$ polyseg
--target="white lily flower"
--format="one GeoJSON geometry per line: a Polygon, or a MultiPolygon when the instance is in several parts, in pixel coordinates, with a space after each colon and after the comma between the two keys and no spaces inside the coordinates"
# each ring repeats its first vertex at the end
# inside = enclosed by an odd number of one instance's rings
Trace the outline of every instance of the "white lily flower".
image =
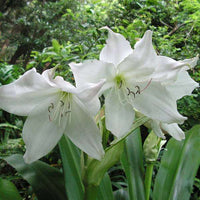
{"type": "MultiPolygon", "coordinates": [[[[174,99],[174,101],[176,101],[181,98],[187,95],[191,95],[193,90],[199,86],[199,84],[193,80],[190,76],[187,71],[182,71],[178,73],[177,80],[173,83],[166,85],[166,89],[168,90],[170,94],[174,99]]],[[[152,120],[151,122],[151,126],[154,132],[157,136],[162,138],[165,139],[165,138],[164,134],[167,133],[173,137],[177,140],[180,140],[185,139],[185,135],[181,128],[179,127],[177,123],[173,123],[169,124],[168,123],[164,123],[158,120],[152,120]]]]}
{"type": "Polygon", "coordinates": [[[62,77],[58,76],[53,80],[55,68],[44,71],[41,75],[34,69],[28,71],[13,83],[0,87],[0,107],[5,110],[11,113],[23,116],[28,116],[23,128],[23,139],[26,145],[26,151],[24,158],[26,163],[31,163],[42,157],[51,151],[57,144],[63,134],[67,137],[77,146],[93,158],[100,160],[104,153],[101,143],[101,135],[92,115],[96,113],[100,106],[97,94],[103,85],[104,81],[94,84],[88,84],[83,87],[76,88],[68,82],[64,81],[62,77]],[[90,112],[86,109],[90,107],[90,112]]]}
{"type": "Polygon", "coordinates": [[[142,39],[136,43],[134,50],[131,47],[129,43],[122,35],[115,33],[107,27],[103,27],[109,31],[108,36],[107,43],[100,53],[100,60],[87,61],[79,64],[71,63],[70,65],[76,81],[77,86],[83,85],[86,83],[97,83],[100,79],[105,78],[106,82],[100,91],[105,94],[105,104],[106,126],[115,136],[120,137],[128,132],[134,120],[134,108],[145,115],[155,120],[160,120],[165,123],[182,123],[186,118],[182,116],[178,113],[176,103],[168,90],[163,85],[163,77],[167,78],[168,81],[173,81],[177,79],[177,74],[184,66],[189,64],[180,61],[176,61],[170,58],[162,56],[158,56],[155,51],[152,44],[152,32],[147,30],[142,39]]]}

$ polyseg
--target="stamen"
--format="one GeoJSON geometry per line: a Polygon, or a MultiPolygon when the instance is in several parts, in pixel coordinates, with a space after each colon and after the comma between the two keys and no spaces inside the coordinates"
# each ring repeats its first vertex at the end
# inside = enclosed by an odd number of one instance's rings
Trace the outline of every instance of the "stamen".
{"type": "Polygon", "coordinates": [[[148,88],[152,80],[152,78],[151,78],[147,85],[146,84],[145,88],[143,88],[140,92],[140,93],[144,91],[144,90],[148,88]]]}
{"type": "Polygon", "coordinates": [[[136,89],[138,89],[136,93],[136,94],[140,94],[141,93],[140,88],[139,86],[135,86],[136,89]]]}
{"type": "Polygon", "coordinates": [[[48,112],[50,113],[53,108],[54,110],[54,104],[52,102],[48,108],[48,112]]]}
{"type": "Polygon", "coordinates": [[[127,87],[128,93],[127,95],[130,96],[128,95],[133,94],[135,99],[135,96],[137,93],[135,93],[132,91],[127,87]]]}
{"type": "Polygon", "coordinates": [[[64,103],[61,99],[60,101],[61,103],[61,107],[65,106],[64,105],[64,103]]]}
{"type": "Polygon", "coordinates": [[[66,111],[65,114],[65,116],[69,113],[72,111],[66,111]]]}
{"type": "Polygon", "coordinates": [[[121,79],[119,86],[119,90],[122,86],[122,80],[121,79]]]}

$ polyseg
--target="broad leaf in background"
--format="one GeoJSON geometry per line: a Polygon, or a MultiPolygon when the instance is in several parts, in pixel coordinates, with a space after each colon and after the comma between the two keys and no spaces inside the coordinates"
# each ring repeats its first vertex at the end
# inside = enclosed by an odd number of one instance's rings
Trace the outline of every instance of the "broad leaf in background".
{"type": "Polygon", "coordinates": [[[125,171],[126,176],[128,180],[128,184],[129,196],[131,200],[145,200],[145,192],[143,178],[144,180],[144,176],[143,157],[143,153],[141,137],[140,133],[140,129],[138,128],[130,135],[126,138],[125,146],[125,150],[122,156],[121,162],[125,171]]]}
{"type": "Polygon", "coordinates": [[[0,179],[0,200],[22,200],[22,199],[17,189],[13,183],[7,180],[5,180],[1,178],[0,179]]]}
{"type": "Polygon", "coordinates": [[[102,180],[98,190],[97,199],[98,200],[114,200],[112,188],[111,181],[109,175],[108,176],[107,172],[102,180]]]}
{"type": "Polygon", "coordinates": [[[66,200],[68,199],[65,193],[65,189],[64,182],[63,174],[57,169],[50,166],[41,161],[37,161],[31,164],[27,164],[25,163],[22,155],[16,154],[9,157],[3,159],[8,162],[8,164],[15,168],[20,175],[32,186],[34,191],[36,195],[39,200],[66,200]]]}
{"type": "Polygon", "coordinates": [[[153,200],[189,200],[191,191],[192,191],[192,187],[196,173],[200,164],[200,158],[199,154],[200,150],[200,125],[195,125],[191,130],[186,133],[186,137],[185,141],[180,142],[173,139],[170,140],[166,148],[167,150],[164,154],[161,161],[161,165],[156,178],[155,182],[155,186],[153,194],[153,200]]]}
{"type": "Polygon", "coordinates": [[[62,160],[63,168],[64,168],[65,186],[67,194],[69,200],[82,200],[84,195],[84,187],[81,178],[81,165],[80,152],[78,148],[68,139],[63,136],[60,141],[59,144],[60,151],[62,160]]]}
{"type": "Polygon", "coordinates": [[[129,200],[129,196],[127,191],[123,189],[120,189],[114,192],[114,196],[115,200],[129,200]]]}

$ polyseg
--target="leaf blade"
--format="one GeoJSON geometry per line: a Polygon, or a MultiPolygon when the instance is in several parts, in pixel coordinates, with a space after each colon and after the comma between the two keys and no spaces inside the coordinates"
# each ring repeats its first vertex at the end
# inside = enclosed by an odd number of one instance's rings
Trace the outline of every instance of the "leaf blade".
{"type": "Polygon", "coordinates": [[[190,195],[195,176],[196,173],[200,164],[200,159],[199,155],[200,149],[200,125],[197,125],[190,130],[186,135],[186,140],[180,142],[173,139],[170,140],[167,146],[167,151],[165,152],[161,162],[161,165],[156,178],[155,183],[155,188],[153,192],[153,199],[156,200],[162,199],[163,200],[174,200],[172,199],[181,200],[188,200],[190,197],[190,195]]]}
{"type": "Polygon", "coordinates": [[[145,196],[144,181],[143,182],[144,176],[144,172],[143,157],[143,153],[141,137],[139,128],[138,130],[137,128],[133,133],[126,138],[125,146],[123,156],[122,154],[121,162],[123,167],[125,171],[126,176],[128,180],[128,184],[129,198],[132,200],[136,200],[140,199],[141,200],[145,200],[145,196]]]}
{"type": "Polygon", "coordinates": [[[37,161],[31,164],[26,164],[23,159],[22,155],[16,154],[12,155],[3,159],[8,162],[8,164],[15,168],[18,172],[33,188],[38,198],[38,199],[43,200],[49,199],[54,200],[66,200],[67,198],[65,191],[63,175],[59,170],[50,166],[43,162],[39,161],[37,161]]]}

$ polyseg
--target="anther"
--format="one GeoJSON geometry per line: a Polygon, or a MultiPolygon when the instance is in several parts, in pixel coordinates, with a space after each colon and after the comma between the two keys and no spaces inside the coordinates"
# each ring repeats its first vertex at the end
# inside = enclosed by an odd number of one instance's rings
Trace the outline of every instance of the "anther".
{"type": "Polygon", "coordinates": [[[122,80],[121,79],[119,86],[119,90],[122,86],[122,80]]]}
{"type": "Polygon", "coordinates": [[[48,112],[50,113],[53,108],[54,110],[54,104],[52,102],[48,108],[48,112]]]}
{"type": "Polygon", "coordinates": [[[64,105],[64,103],[61,99],[60,101],[61,103],[61,107],[65,106],[64,105]]]}
{"type": "Polygon", "coordinates": [[[135,95],[134,96],[135,99],[135,96],[137,93],[136,94],[128,88],[127,87],[128,93],[127,95],[129,96],[131,94],[135,95]]]}
{"type": "Polygon", "coordinates": [[[129,96],[131,92],[129,88],[127,88],[128,92],[127,96],[128,94],[129,96]]]}
{"type": "Polygon", "coordinates": [[[138,89],[136,93],[136,94],[140,94],[141,93],[140,88],[139,86],[135,86],[136,89],[138,89]]]}
{"type": "Polygon", "coordinates": [[[65,116],[69,113],[72,111],[66,111],[65,114],[65,116]]]}

